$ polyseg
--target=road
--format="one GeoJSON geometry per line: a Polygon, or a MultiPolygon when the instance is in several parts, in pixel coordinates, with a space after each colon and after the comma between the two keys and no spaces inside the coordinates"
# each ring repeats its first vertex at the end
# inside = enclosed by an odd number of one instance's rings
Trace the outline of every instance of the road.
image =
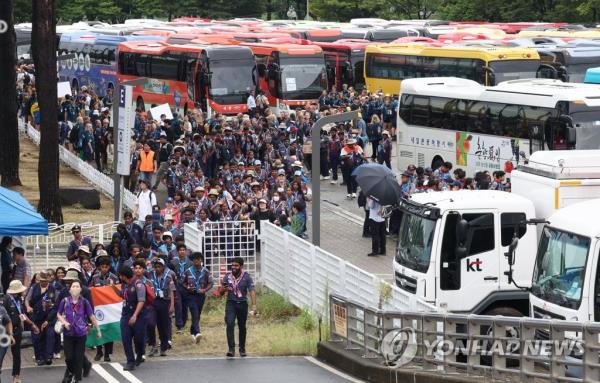
{"type": "MultiPolygon", "coordinates": [[[[121,364],[115,363],[94,364],[89,378],[84,380],[89,383],[114,383],[171,382],[210,383],[223,382],[233,380],[248,383],[269,383],[273,382],[300,383],[308,382],[329,383],[360,383],[361,381],[333,369],[310,357],[249,358],[243,359],[239,358],[229,359],[222,358],[208,359],[193,359],[177,360],[173,359],[155,360],[143,364],[132,372],[123,371],[121,364]]],[[[61,382],[65,369],[64,365],[50,367],[33,367],[24,369],[21,376],[25,381],[52,382],[61,382]]],[[[5,378],[9,371],[4,371],[5,378]]]]}

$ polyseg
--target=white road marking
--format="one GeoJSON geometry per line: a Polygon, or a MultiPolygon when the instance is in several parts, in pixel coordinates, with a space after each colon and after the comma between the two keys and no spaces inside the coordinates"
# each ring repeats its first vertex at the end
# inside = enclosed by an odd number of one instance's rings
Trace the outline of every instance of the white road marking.
{"type": "Polygon", "coordinates": [[[118,382],[120,381],[115,378],[99,364],[96,363],[92,364],[92,369],[105,380],[109,383],[120,383],[118,382]]]}
{"type": "Polygon", "coordinates": [[[314,364],[350,382],[355,383],[363,383],[365,382],[361,380],[353,377],[338,370],[326,364],[319,361],[313,357],[308,356],[304,358],[314,364]]]}
{"type": "Polygon", "coordinates": [[[131,373],[129,371],[125,371],[122,366],[118,363],[111,363],[110,365],[118,372],[130,382],[133,383],[143,383],[142,381],[137,378],[131,373]]]}

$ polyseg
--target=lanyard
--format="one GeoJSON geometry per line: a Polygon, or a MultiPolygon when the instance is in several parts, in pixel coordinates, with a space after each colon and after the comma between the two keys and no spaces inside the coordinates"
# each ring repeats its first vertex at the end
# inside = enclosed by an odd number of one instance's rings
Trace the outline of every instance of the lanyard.
{"type": "Polygon", "coordinates": [[[118,258],[115,262],[114,259],[114,257],[111,257],[111,265],[113,270],[117,272],[119,271],[118,268],[119,260],[118,258]]]}
{"type": "Polygon", "coordinates": [[[11,295],[8,296],[11,298],[11,299],[17,310],[19,315],[23,314],[22,313],[22,309],[20,300],[18,301],[11,295]]]}
{"type": "Polygon", "coordinates": [[[201,286],[203,276],[205,275],[205,268],[203,265],[200,271],[200,274],[197,278],[196,274],[196,271],[194,266],[193,266],[188,269],[189,270],[192,277],[194,278],[195,284],[196,289],[194,290],[199,290],[201,286]]]}
{"type": "Polygon", "coordinates": [[[155,270],[153,273],[153,283],[155,287],[156,290],[161,290],[164,288],[166,279],[167,277],[167,273],[165,272],[163,272],[162,278],[159,280],[156,275],[156,274],[155,270]]]}

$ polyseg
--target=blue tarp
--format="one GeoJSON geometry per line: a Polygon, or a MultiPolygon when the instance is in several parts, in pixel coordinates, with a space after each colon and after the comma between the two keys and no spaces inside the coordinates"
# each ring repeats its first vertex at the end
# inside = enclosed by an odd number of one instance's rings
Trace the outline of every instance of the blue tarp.
{"type": "Polygon", "coordinates": [[[0,187],[0,236],[16,236],[39,235],[48,235],[48,223],[29,203],[21,194],[2,187],[0,187]]]}

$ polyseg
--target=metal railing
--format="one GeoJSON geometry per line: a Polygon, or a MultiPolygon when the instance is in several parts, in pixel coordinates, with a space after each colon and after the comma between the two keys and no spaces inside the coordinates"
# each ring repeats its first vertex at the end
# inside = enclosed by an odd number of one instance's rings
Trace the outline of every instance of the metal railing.
{"type": "Polygon", "coordinates": [[[253,277],[257,278],[257,247],[256,247],[258,235],[254,221],[225,221],[221,222],[207,222],[201,225],[195,224],[184,224],[184,235],[186,244],[191,250],[202,252],[205,258],[205,265],[211,272],[215,280],[219,280],[227,271],[232,258],[237,256],[244,258],[244,269],[248,271],[253,277]]]}
{"type": "MultiPolygon", "coordinates": [[[[97,170],[96,168],[82,160],[63,146],[59,144],[59,158],[68,166],[81,175],[86,181],[99,188],[102,192],[111,197],[114,197],[114,179],[97,170]]],[[[37,145],[40,146],[40,132],[29,124],[25,125],[20,121],[19,129],[25,134],[37,145]]],[[[125,188],[123,198],[123,205],[130,209],[134,208],[136,201],[135,195],[125,188]]]]}
{"type": "Polygon", "coordinates": [[[368,305],[333,294],[329,296],[330,336],[332,341],[341,342],[347,350],[354,350],[366,358],[379,358],[392,367],[415,369],[439,373],[486,377],[494,380],[526,382],[546,381],[559,382],[600,382],[600,323],[496,316],[464,315],[437,313],[380,310],[368,305]]]}
{"type": "Polygon", "coordinates": [[[266,286],[285,297],[293,304],[299,307],[306,307],[316,314],[326,312],[328,293],[351,294],[364,305],[378,307],[382,303],[384,308],[393,310],[440,311],[438,308],[395,286],[389,284],[378,277],[294,235],[267,221],[261,221],[261,280],[266,286]],[[389,297],[380,302],[382,295],[389,297]]]}

